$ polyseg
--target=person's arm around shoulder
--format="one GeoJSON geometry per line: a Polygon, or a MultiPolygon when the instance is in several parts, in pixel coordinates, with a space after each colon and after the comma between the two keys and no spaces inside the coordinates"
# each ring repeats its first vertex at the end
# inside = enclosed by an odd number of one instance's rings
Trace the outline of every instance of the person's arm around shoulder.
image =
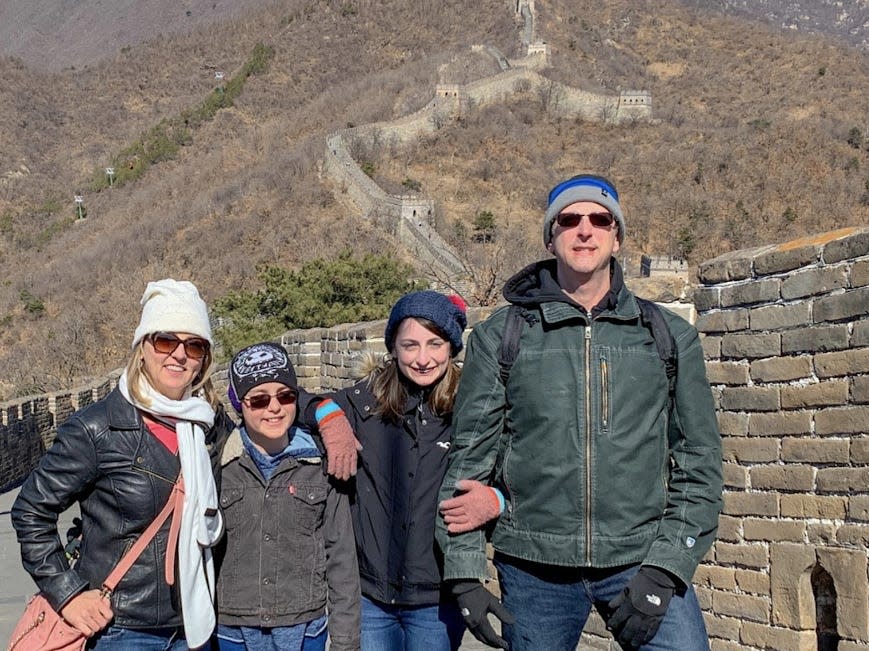
{"type": "Polygon", "coordinates": [[[29,475],[12,507],[11,517],[21,548],[22,563],[52,607],[72,625],[88,637],[105,627],[113,617],[109,601],[101,596],[98,589],[89,590],[89,584],[69,564],[57,529],[58,517],[92,486],[98,471],[97,451],[91,433],[82,421],[74,417],[59,428],[55,442],[43,456],[35,470],[29,475]]]}
{"type": "Polygon", "coordinates": [[[318,396],[300,389],[298,410],[301,424],[318,435],[323,444],[327,460],[328,473],[337,479],[346,481],[356,474],[358,463],[358,453],[362,448],[343,408],[333,399],[335,395],[318,396]]]}
{"type": "Polygon", "coordinates": [[[671,466],[668,488],[668,502],[657,537],[643,563],[665,570],[687,586],[697,566],[714,541],[722,502],[722,470],[721,439],[710,387],[706,376],[703,352],[696,329],[677,317],[672,317],[670,324],[677,345],[678,363],[674,410],[675,427],[671,428],[669,447],[671,466]]]}
{"type": "MultiPolygon", "coordinates": [[[[471,480],[487,484],[493,472],[503,429],[504,411],[506,401],[504,387],[500,379],[497,360],[500,332],[491,319],[476,327],[469,336],[464,363],[454,406],[454,427],[445,475],[440,492],[441,505],[456,497],[456,491],[460,489],[459,480],[471,480]]],[[[444,580],[486,578],[485,537],[483,530],[478,529],[458,534],[449,533],[446,522],[439,517],[436,523],[436,538],[444,554],[444,580]]]]}
{"type": "Polygon", "coordinates": [[[501,515],[505,509],[506,503],[502,492],[498,489],[474,480],[461,479],[456,482],[456,496],[449,499],[443,500],[439,506],[440,513],[446,525],[449,534],[456,534],[468,532],[483,526],[501,515]]]}
{"type": "Polygon", "coordinates": [[[326,553],[326,578],[328,589],[328,627],[331,647],[332,651],[353,651],[359,649],[360,641],[361,611],[361,592],[354,535],[348,496],[345,490],[347,485],[335,486],[330,479],[330,483],[324,517],[324,537],[326,553]]]}

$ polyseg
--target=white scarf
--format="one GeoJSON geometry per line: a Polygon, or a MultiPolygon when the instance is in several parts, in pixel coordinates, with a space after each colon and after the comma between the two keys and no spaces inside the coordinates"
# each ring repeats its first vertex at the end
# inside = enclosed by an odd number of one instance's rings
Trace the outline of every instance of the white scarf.
{"type": "Polygon", "coordinates": [[[214,410],[208,402],[187,392],[182,400],[171,400],[152,388],[143,377],[138,384],[142,394],[151,401],[149,407],[139,403],[130,396],[126,372],[120,377],[118,387],[123,396],[138,409],[158,417],[177,419],[176,428],[180,461],[185,487],[183,509],[179,536],[177,573],[179,582],[185,637],[190,648],[202,646],[208,641],[215,626],[214,597],[213,588],[215,584],[214,569],[211,547],[219,540],[223,530],[223,519],[218,507],[218,498],[208,453],[205,445],[203,429],[210,428],[214,420],[214,410]]]}

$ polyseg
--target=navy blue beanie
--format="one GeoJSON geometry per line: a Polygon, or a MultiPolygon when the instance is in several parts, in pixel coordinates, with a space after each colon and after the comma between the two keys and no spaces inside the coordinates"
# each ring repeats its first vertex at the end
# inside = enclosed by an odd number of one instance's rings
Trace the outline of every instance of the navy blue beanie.
{"type": "Polygon", "coordinates": [[[450,343],[453,357],[463,349],[462,335],[467,323],[464,301],[457,296],[448,297],[435,291],[425,290],[404,295],[396,302],[391,311],[384,334],[387,350],[392,351],[396,333],[400,323],[406,318],[413,317],[427,319],[435,324],[443,331],[450,343]]]}

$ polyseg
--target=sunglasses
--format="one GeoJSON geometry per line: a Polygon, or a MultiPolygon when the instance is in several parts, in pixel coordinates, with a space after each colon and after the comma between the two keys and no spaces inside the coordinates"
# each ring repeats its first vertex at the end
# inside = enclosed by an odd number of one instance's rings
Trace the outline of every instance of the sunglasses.
{"type": "Polygon", "coordinates": [[[207,340],[197,337],[193,337],[183,340],[173,334],[165,332],[158,332],[150,335],[148,339],[156,352],[160,354],[169,354],[175,351],[179,345],[183,345],[185,353],[189,358],[196,359],[200,359],[204,357],[209,353],[210,345],[207,340]]]}
{"type": "Polygon", "coordinates": [[[578,213],[559,213],[556,217],[557,224],[563,228],[572,228],[578,226],[584,216],[588,216],[591,226],[602,229],[611,227],[615,221],[614,215],[605,211],[584,214],[578,213]]]}
{"type": "Polygon", "coordinates": [[[257,394],[243,399],[242,401],[252,410],[260,410],[265,409],[270,406],[273,397],[276,399],[280,405],[285,406],[290,405],[295,403],[297,399],[297,392],[288,389],[280,391],[274,395],[268,394],[257,394]]]}

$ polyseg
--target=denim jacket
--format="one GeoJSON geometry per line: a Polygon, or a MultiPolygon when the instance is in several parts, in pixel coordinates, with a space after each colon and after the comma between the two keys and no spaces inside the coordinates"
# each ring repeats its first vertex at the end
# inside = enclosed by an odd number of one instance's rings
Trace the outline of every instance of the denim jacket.
{"type": "Polygon", "coordinates": [[[274,470],[269,480],[265,479],[243,444],[240,430],[235,430],[223,450],[220,501],[226,524],[226,534],[218,549],[217,603],[219,623],[230,626],[250,626],[268,628],[294,625],[316,619],[329,610],[329,634],[333,651],[359,649],[360,613],[360,591],[353,532],[347,495],[338,490],[325,475],[319,458],[285,456],[274,470]]]}

